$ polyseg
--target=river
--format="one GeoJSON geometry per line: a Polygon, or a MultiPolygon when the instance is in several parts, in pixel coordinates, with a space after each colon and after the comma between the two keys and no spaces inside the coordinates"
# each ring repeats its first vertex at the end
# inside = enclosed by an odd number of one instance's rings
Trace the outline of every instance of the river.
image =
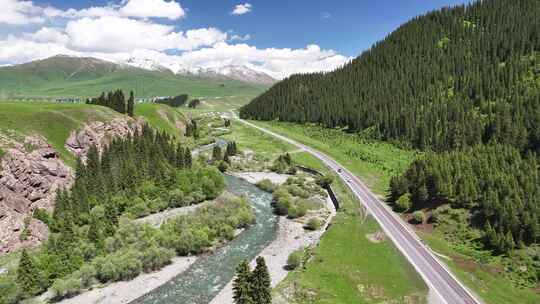
{"type": "Polygon", "coordinates": [[[228,191],[238,195],[245,195],[254,209],[257,223],[244,230],[241,234],[211,255],[200,257],[189,269],[150,293],[132,302],[132,304],[208,304],[234,276],[236,266],[243,260],[253,260],[269,243],[275,239],[277,232],[278,217],[273,214],[271,204],[272,195],[239,178],[226,175],[225,178],[228,191]]]}

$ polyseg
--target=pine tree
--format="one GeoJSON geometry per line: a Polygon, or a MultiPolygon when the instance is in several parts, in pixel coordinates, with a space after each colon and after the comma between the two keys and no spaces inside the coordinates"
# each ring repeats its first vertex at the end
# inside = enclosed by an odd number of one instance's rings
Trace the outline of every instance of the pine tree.
{"type": "Polygon", "coordinates": [[[271,291],[271,281],[266,264],[264,258],[259,256],[256,260],[257,265],[251,275],[252,297],[258,304],[272,304],[271,291]]]}
{"type": "Polygon", "coordinates": [[[221,149],[217,144],[215,145],[214,145],[212,153],[212,160],[214,161],[218,161],[222,159],[222,156],[221,149]]]}
{"type": "Polygon", "coordinates": [[[38,270],[33,263],[33,262],[26,249],[23,249],[19,262],[17,276],[16,281],[21,291],[23,298],[27,298],[37,294],[43,288],[41,288],[39,279],[40,275],[38,270]]]}
{"type": "Polygon", "coordinates": [[[259,303],[254,299],[252,297],[251,276],[251,272],[247,261],[243,260],[237,267],[236,272],[236,276],[233,282],[233,298],[235,304],[252,304],[259,303]]]}
{"type": "Polygon", "coordinates": [[[184,155],[184,162],[185,168],[191,168],[192,166],[192,159],[191,150],[190,152],[189,148],[185,148],[184,155]]]}
{"type": "Polygon", "coordinates": [[[132,90],[130,93],[130,96],[127,103],[127,112],[130,117],[134,117],[134,94],[132,90]]]}

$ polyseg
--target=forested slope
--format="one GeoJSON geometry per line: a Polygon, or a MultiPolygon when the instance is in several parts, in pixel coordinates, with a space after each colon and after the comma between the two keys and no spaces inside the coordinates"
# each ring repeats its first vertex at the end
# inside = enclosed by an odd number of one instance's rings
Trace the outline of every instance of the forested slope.
{"type": "Polygon", "coordinates": [[[348,127],[353,130],[364,130],[376,138],[398,140],[422,149],[446,150],[492,140],[517,146],[537,149],[540,145],[540,89],[540,54],[540,3],[536,0],[488,0],[469,5],[443,9],[411,20],[347,65],[330,73],[295,75],[279,83],[241,109],[241,117],[265,120],[276,119],[297,122],[317,122],[329,127],[348,127]]]}
{"type": "Polygon", "coordinates": [[[393,178],[390,184],[389,200],[398,211],[406,212],[413,223],[430,224],[448,240],[455,251],[483,264],[503,265],[513,284],[530,287],[537,286],[540,276],[540,182],[539,178],[540,126],[540,6],[539,0],[486,0],[463,6],[447,8],[418,17],[405,24],[350,63],[330,73],[295,75],[279,83],[240,110],[241,118],[318,123],[329,128],[340,127],[361,134],[362,138],[380,139],[427,151],[402,174],[393,178]]]}

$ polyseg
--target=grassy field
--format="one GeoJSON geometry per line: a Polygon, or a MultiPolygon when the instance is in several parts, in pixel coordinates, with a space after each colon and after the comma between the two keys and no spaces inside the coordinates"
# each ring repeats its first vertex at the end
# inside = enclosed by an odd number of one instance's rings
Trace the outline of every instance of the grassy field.
{"type": "MultiPolygon", "coordinates": [[[[304,271],[293,271],[275,290],[276,295],[289,293],[293,286],[297,293],[295,303],[425,303],[427,288],[411,266],[390,242],[372,243],[365,235],[379,231],[379,226],[372,218],[364,216],[359,204],[343,183],[336,178],[334,189],[339,197],[342,208],[335,217],[332,225],[322,239],[320,245],[313,250],[314,258],[310,260],[304,271]]],[[[296,148],[255,129],[233,121],[231,134],[222,136],[230,140],[236,140],[241,150],[249,149],[269,157],[273,157],[284,152],[289,152],[297,163],[332,175],[319,160],[304,152],[296,153],[296,148]]],[[[383,152],[386,146],[382,146],[383,152]]]]}
{"type": "MultiPolygon", "coordinates": [[[[414,270],[388,239],[376,244],[369,240],[367,235],[380,231],[378,224],[370,217],[365,217],[364,213],[360,208],[358,202],[342,181],[335,176],[333,187],[343,208],[336,215],[329,230],[324,234],[318,246],[314,248],[312,257],[303,269],[291,272],[287,278],[274,290],[277,297],[284,294],[293,294],[290,303],[425,303],[427,288],[414,270]]],[[[293,154],[293,160],[298,163],[332,175],[322,164],[319,160],[308,154],[303,152],[293,154]]]]}
{"type": "Polygon", "coordinates": [[[355,134],[348,134],[336,129],[328,129],[313,125],[300,125],[291,123],[251,121],[255,124],[273,130],[299,142],[303,143],[319,150],[327,154],[346,167],[363,180],[373,191],[379,195],[385,195],[388,186],[389,180],[392,176],[403,171],[418,154],[418,152],[400,149],[388,143],[363,140],[355,134]]]}
{"type": "MultiPolygon", "coordinates": [[[[326,153],[335,159],[365,181],[375,193],[383,197],[386,195],[389,179],[394,174],[402,172],[411,160],[418,156],[417,152],[402,150],[385,143],[364,143],[354,135],[341,133],[337,130],[330,130],[311,125],[301,125],[277,122],[259,122],[254,123],[282,134],[326,153]]],[[[533,290],[514,287],[509,279],[502,275],[503,265],[485,265],[474,262],[472,258],[459,253],[444,238],[436,228],[433,233],[425,233],[419,232],[420,236],[437,252],[451,258],[445,261],[453,271],[467,286],[473,290],[488,304],[521,303],[527,304],[540,303],[540,294],[533,290]]],[[[313,168],[316,164],[316,160],[307,160],[313,168]]]]}
{"type": "Polygon", "coordinates": [[[166,105],[150,103],[141,103],[135,105],[135,117],[143,117],[149,124],[158,129],[166,132],[178,138],[182,137],[184,132],[187,119],[180,110],[166,105]]]}
{"type": "Polygon", "coordinates": [[[270,135],[238,122],[232,121],[231,128],[232,133],[222,136],[225,140],[236,141],[240,150],[251,150],[257,152],[257,153],[269,158],[287,152],[295,151],[295,147],[289,144],[277,139],[270,135]]]}
{"type": "Polygon", "coordinates": [[[44,136],[48,141],[60,154],[62,158],[69,162],[73,160],[73,156],[65,149],[64,144],[69,136],[70,132],[78,128],[85,123],[92,121],[107,121],[116,117],[121,117],[116,112],[104,107],[81,104],[62,104],[44,103],[0,102],[0,132],[16,137],[31,134],[38,134],[44,136]]]}
{"type": "Polygon", "coordinates": [[[420,233],[420,235],[429,245],[432,249],[441,254],[452,258],[449,260],[444,260],[456,276],[484,300],[487,304],[506,304],[510,303],[523,304],[535,304],[540,303],[540,293],[534,291],[530,289],[523,289],[514,287],[511,282],[500,273],[502,266],[488,265],[483,265],[476,263],[469,257],[456,252],[444,238],[436,231],[432,233],[420,233]]]}
{"type": "MultiPolygon", "coordinates": [[[[82,104],[33,102],[0,102],[0,133],[7,135],[16,140],[20,140],[25,136],[31,134],[38,134],[44,136],[47,140],[68,164],[73,165],[75,160],[73,155],[65,149],[64,145],[71,132],[80,128],[83,124],[95,121],[108,121],[112,119],[122,117],[122,115],[106,107],[82,104]]],[[[154,104],[137,104],[135,108],[136,116],[142,116],[154,127],[180,137],[182,132],[176,127],[185,125],[185,116],[176,109],[164,105],[154,104]]]]}
{"type": "Polygon", "coordinates": [[[120,68],[110,63],[102,62],[98,64],[92,63],[93,68],[86,68],[89,64],[74,58],[55,58],[32,64],[0,68],[0,96],[8,97],[13,96],[40,97],[94,97],[105,91],[121,89],[125,92],[134,91],[137,97],[174,96],[181,94],[188,94],[192,97],[247,96],[255,96],[263,92],[268,86],[253,84],[232,80],[204,78],[192,76],[176,75],[169,72],[151,71],[132,68],[120,68]]]}

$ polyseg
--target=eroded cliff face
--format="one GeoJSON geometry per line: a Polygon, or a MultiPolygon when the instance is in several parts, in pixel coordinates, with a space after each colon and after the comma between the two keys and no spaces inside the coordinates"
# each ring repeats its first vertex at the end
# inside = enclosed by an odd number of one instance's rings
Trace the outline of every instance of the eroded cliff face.
{"type": "MultiPolygon", "coordinates": [[[[74,173],[59,157],[58,153],[47,143],[46,139],[40,136],[28,136],[21,140],[16,141],[9,137],[0,135],[0,147],[5,153],[0,160],[0,254],[4,254],[22,247],[30,247],[39,245],[43,240],[47,239],[49,232],[47,226],[39,220],[32,218],[33,211],[39,208],[53,212],[56,193],[59,188],[68,188],[73,183],[74,173]]],[[[95,144],[100,152],[114,137],[124,137],[132,134],[143,125],[144,120],[135,120],[126,117],[113,120],[105,123],[97,121],[85,125],[81,128],[72,132],[65,144],[66,148],[75,155],[84,159],[91,146],[95,144]]]]}
{"type": "Polygon", "coordinates": [[[72,170],[60,160],[58,153],[49,145],[43,137],[35,136],[29,136],[24,139],[23,143],[13,141],[4,138],[3,144],[5,153],[0,161],[0,255],[23,246],[35,246],[48,237],[48,229],[44,223],[32,218],[32,214],[35,209],[41,208],[51,212],[54,207],[54,201],[57,189],[69,186],[73,180],[72,170]]]}
{"type": "Polygon", "coordinates": [[[119,118],[105,123],[103,122],[97,121],[84,125],[80,130],[72,132],[67,140],[65,145],[66,149],[84,160],[88,151],[92,145],[96,145],[98,151],[102,151],[103,147],[110,143],[113,138],[120,137],[124,137],[131,135],[145,123],[143,119],[136,120],[125,118],[119,118]]]}

